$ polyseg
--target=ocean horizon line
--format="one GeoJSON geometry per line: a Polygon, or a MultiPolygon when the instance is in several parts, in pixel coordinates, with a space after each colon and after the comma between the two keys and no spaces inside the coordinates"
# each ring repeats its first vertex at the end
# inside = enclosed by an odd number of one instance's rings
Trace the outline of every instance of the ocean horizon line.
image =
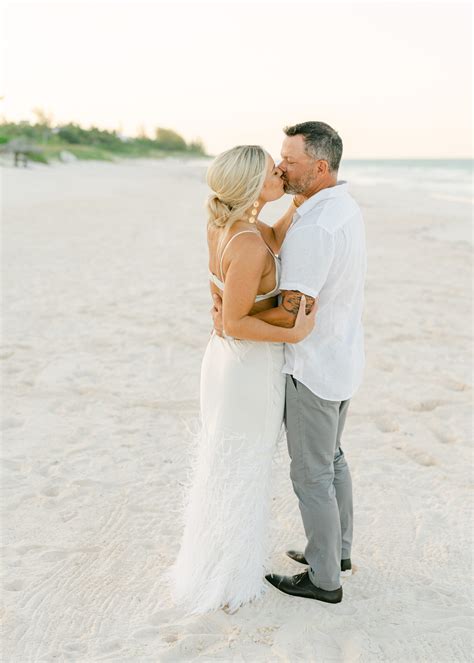
{"type": "MultiPolygon", "coordinates": [[[[404,163],[408,162],[413,163],[422,163],[427,164],[431,163],[435,164],[440,162],[447,163],[453,163],[472,164],[474,161],[474,157],[344,157],[344,154],[340,163],[348,163],[375,162],[379,163],[383,162],[388,163],[404,163]]],[[[220,153],[216,152],[217,153],[202,155],[206,158],[214,158],[220,153]]]]}

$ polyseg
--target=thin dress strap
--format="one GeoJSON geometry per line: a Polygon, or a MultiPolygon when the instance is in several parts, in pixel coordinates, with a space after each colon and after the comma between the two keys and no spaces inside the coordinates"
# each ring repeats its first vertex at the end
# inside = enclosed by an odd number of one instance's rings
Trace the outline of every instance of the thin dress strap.
{"type": "Polygon", "coordinates": [[[231,238],[227,243],[224,248],[221,255],[220,262],[220,273],[222,282],[224,282],[224,277],[222,267],[222,262],[224,253],[231,241],[236,237],[241,234],[245,233],[249,233],[253,234],[260,235],[260,233],[250,230],[244,230],[237,233],[233,236],[231,238]]]}

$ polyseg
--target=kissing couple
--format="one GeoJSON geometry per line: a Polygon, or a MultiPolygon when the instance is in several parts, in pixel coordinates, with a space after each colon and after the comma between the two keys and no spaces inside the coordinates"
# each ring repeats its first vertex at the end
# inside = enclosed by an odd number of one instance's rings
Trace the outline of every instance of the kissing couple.
{"type": "Polygon", "coordinates": [[[202,360],[200,386],[200,431],[196,457],[184,511],[184,527],[180,549],[169,570],[173,600],[191,615],[223,608],[230,612],[263,596],[269,584],[289,595],[338,604],[342,599],[341,573],[352,572],[353,506],[351,475],[340,443],[351,398],[360,385],[364,366],[364,344],[362,318],[366,264],[365,230],[361,210],[349,192],[347,182],[337,180],[343,147],[339,134],[325,122],[309,121],[286,128],[278,166],[264,148],[254,145],[237,146],[218,155],[207,170],[207,182],[212,192],[207,200],[210,291],[215,301],[212,310],[214,326],[202,360]],[[289,550],[286,554],[306,568],[300,573],[289,577],[268,572],[268,524],[270,515],[272,459],[281,430],[286,431],[292,486],[297,497],[307,541],[304,551],[289,550]],[[286,194],[293,194],[289,210],[271,227],[258,218],[262,207],[286,194]]]}

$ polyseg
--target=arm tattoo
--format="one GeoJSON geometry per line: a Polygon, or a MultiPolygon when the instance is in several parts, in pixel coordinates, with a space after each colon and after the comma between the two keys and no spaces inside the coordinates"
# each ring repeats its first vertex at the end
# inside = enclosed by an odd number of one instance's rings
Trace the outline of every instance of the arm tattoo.
{"type": "MultiPolygon", "coordinates": [[[[282,307],[288,312],[296,316],[298,312],[300,301],[303,293],[296,291],[283,291],[282,307]]],[[[311,311],[315,301],[315,298],[305,295],[306,299],[306,315],[311,311]]]]}

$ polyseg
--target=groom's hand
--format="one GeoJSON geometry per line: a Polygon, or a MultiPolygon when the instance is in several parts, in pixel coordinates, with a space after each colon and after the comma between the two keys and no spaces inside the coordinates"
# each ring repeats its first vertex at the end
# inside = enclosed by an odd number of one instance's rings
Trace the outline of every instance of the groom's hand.
{"type": "Polygon", "coordinates": [[[213,298],[214,304],[210,311],[213,319],[214,329],[218,336],[223,337],[222,309],[222,299],[218,294],[213,294],[213,298]]]}

